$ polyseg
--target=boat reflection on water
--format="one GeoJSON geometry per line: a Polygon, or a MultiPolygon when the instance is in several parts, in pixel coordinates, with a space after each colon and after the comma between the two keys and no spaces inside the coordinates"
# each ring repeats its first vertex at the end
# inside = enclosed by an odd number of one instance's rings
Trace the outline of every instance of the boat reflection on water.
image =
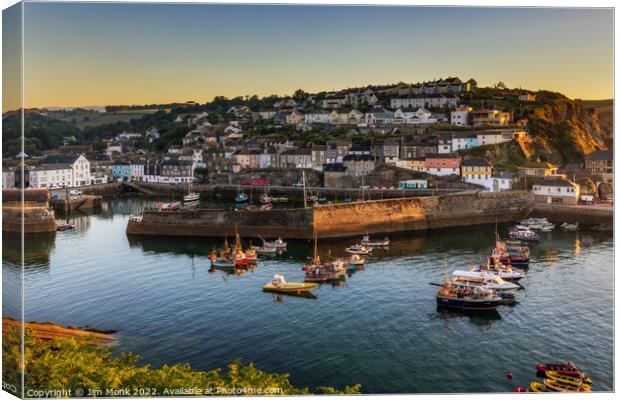
{"type": "Polygon", "coordinates": [[[273,301],[276,303],[280,303],[285,301],[286,297],[293,297],[309,299],[315,300],[319,298],[318,297],[317,295],[311,292],[304,292],[296,293],[293,292],[289,293],[268,293],[273,297],[273,301]]]}
{"type": "Polygon", "coordinates": [[[211,264],[208,271],[212,273],[219,271],[223,272],[223,275],[226,279],[228,276],[235,275],[241,277],[247,274],[248,272],[253,273],[256,268],[256,264],[249,264],[245,267],[223,266],[216,266],[211,264]]]}
{"type": "Polygon", "coordinates": [[[490,326],[494,321],[501,320],[501,314],[496,310],[483,310],[485,311],[477,310],[473,311],[463,310],[456,310],[452,308],[448,308],[444,306],[438,305],[436,309],[437,311],[436,318],[448,321],[465,317],[470,319],[472,323],[478,326],[490,326]]]}

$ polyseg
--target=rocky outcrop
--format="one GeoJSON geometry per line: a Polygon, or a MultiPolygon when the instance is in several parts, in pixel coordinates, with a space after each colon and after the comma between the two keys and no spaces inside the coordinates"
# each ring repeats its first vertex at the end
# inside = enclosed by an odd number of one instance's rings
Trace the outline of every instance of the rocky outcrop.
{"type": "Polygon", "coordinates": [[[532,140],[528,146],[533,158],[539,158],[547,160],[559,165],[567,163],[582,161],[584,156],[596,150],[608,148],[612,142],[611,131],[611,119],[600,119],[598,113],[593,109],[584,107],[577,102],[569,99],[558,93],[542,91],[537,93],[537,100],[542,104],[534,108],[528,118],[528,129],[532,140]]]}

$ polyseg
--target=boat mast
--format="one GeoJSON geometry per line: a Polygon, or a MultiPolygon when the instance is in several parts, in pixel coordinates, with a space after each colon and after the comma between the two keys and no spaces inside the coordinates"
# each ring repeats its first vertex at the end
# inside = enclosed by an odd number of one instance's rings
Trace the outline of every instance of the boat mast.
{"type": "Polygon", "coordinates": [[[305,183],[306,184],[305,172],[306,171],[302,170],[302,178],[303,188],[303,192],[304,208],[307,208],[307,204],[306,187],[305,183]]]}

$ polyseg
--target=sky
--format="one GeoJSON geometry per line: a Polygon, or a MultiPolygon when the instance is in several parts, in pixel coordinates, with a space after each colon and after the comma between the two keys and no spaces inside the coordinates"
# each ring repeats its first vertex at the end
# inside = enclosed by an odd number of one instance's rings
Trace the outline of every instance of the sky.
{"type": "MultiPolygon", "coordinates": [[[[613,15],[611,9],[399,7],[367,6],[307,6],[81,3],[24,3],[24,102],[26,107],[64,106],[100,106],[112,104],[143,104],[192,101],[203,103],[217,96],[288,94],[299,88],[312,92],[375,84],[421,81],[450,76],[476,79],[482,87],[502,80],[507,86],[558,91],[572,98],[600,99],[613,97],[613,15]]],[[[4,110],[15,108],[16,95],[8,99],[5,91],[4,110]]],[[[16,24],[5,12],[3,16],[7,29],[16,24]]],[[[16,35],[3,36],[3,42],[15,40],[16,35]]],[[[18,50],[11,60],[20,60],[18,50]]]]}

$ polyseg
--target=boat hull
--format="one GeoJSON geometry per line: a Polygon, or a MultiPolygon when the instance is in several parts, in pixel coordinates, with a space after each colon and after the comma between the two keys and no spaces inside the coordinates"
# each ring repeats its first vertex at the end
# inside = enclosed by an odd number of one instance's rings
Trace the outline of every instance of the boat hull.
{"type": "Polygon", "coordinates": [[[316,283],[289,283],[279,286],[275,286],[271,284],[268,284],[262,287],[263,291],[273,292],[276,293],[299,294],[310,291],[319,285],[316,283]]]}
{"type": "Polygon", "coordinates": [[[458,298],[446,297],[437,295],[437,305],[443,307],[462,310],[495,310],[500,304],[500,300],[478,300],[458,298]]]}

